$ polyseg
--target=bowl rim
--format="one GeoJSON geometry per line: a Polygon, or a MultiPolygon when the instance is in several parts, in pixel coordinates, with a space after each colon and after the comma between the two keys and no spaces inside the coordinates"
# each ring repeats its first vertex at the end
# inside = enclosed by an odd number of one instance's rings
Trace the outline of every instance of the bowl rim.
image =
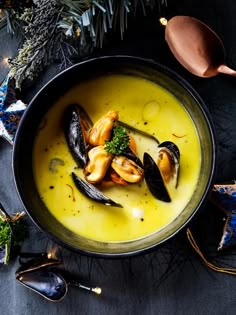
{"type": "Polygon", "coordinates": [[[209,111],[204,101],[192,86],[180,75],[168,67],[154,60],[136,56],[117,54],[119,55],[105,55],[97,57],[91,57],[81,61],[71,66],[55,75],[42,86],[30,101],[21,119],[15,135],[15,139],[13,144],[12,161],[13,178],[18,195],[21,202],[22,203],[27,214],[35,225],[51,239],[58,244],[83,255],[100,258],[124,258],[144,254],[154,250],[168,241],[185,228],[193,218],[206,201],[214,181],[216,169],[216,158],[217,152],[216,133],[214,123],[209,111]],[[212,145],[212,158],[211,156],[212,166],[208,181],[203,194],[195,209],[180,226],[166,238],[156,243],[140,249],[117,253],[99,252],[91,250],[86,250],[79,248],[67,243],[53,234],[44,227],[34,215],[32,211],[27,207],[27,203],[24,199],[20,190],[18,183],[16,168],[16,162],[20,136],[28,113],[39,95],[45,91],[51,84],[68,72],[75,68],[91,63],[101,61],[112,60],[116,61],[119,59],[126,61],[138,62],[145,66],[154,66],[156,69],[161,71],[172,79],[178,82],[191,96],[195,100],[199,107],[209,128],[209,132],[212,145]]]}

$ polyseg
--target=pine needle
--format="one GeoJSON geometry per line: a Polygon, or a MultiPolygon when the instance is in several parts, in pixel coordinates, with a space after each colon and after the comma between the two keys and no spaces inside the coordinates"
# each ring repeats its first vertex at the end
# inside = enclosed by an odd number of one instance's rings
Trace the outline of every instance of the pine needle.
{"type": "MultiPolygon", "coordinates": [[[[16,79],[16,88],[20,88],[24,79],[30,79],[32,80],[40,74],[44,68],[56,61],[60,63],[60,71],[74,64],[72,59],[91,54],[95,48],[102,48],[108,31],[119,29],[121,40],[128,25],[127,21],[130,14],[134,14],[138,6],[141,6],[145,15],[146,13],[145,7],[149,7],[153,9],[156,5],[160,6],[167,5],[166,0],[50,0],[34,0],[34,6],[25,9],[17,20],[25,24],[23,31],[25,39],[23,45],[14,59],[10,61],[10,74],[16,79]]],[[[9,31],[13,32],[13,25],[6,15],[5,19],[8,24],[9,31]]]]}

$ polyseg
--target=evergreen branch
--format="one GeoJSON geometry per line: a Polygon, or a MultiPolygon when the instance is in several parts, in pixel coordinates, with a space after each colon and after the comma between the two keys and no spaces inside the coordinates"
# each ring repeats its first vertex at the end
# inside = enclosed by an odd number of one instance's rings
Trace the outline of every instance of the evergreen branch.
{"type": "Polygon", "coordinates": [[[59,0],[59,3],[65,7],[65,8],[71,12],[76,12],[80,15],[83,14],[84,11],[88,9],[91,5],[92,0],[59,0]]]}
{"type": "Polygon", "coordinates": [[[27,78],[32,79],[40,73],[43,68],[53,62],[47,58],[47,52],[54,52],[54,46],[59,43],[54,42],[56,37],[55,34],[58,32],[57,23],[60,18],[62,10],[57,4],[55,0],[45,4],[43,0],[38,0],[37,3],[31,12],[32,17],[25,28],[25,35],[29,38],[24,41],[23,47],[19,51],[18,55],[15,59],[10,61],[10,74],[16,79],[16,87],[20,89],[23,80],[27,78]]]}
{"type": "Polygon", "coordinates": [[[20,27],[20,25],[18,21],[18,17],[17,12],[12,9],[0,9],[0,29],[6,27],[8,33],[14,35],[17,27],[21,28],[20,27]]]}
{"type": "Polygon", "coordinates": [[[61,62],[60,69],[63,69],[73,64],[72,60],[74,56],[83,56],[91,53],[95,47],[102,48],[105,40],[106,34],[112,29],[120,29],[121,40],[127,27],[128,14],[134,14],[138,6],[141,6],[144,14],[146,14],[145,7],[154,8],[155,5],[166,5],[166,0],[54,0],[50,1],[44,0],[35,0],[33,6],[24,10],[19,19],[25,23],[24,32],[25,40],[23,46],[16,57],[10,61],[10,74],[16,79],[16,86],[18,89],[26,78],[32,79],[38,75],[44,68],[56,60],[61,62]]]}

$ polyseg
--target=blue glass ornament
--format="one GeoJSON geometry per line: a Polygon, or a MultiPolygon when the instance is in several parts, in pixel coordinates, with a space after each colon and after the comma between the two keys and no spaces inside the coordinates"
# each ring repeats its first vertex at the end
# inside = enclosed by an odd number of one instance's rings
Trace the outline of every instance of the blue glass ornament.
{"type": "Polygon", "coordinates": [[[15,86],[15,82],[14,78],[13,78],[8,75],[2,83],[0,87],[0,136],[7,140],[11,144],[13,144],[14,137],[17,129],[17,127],[26,107],[26,105],[20,100],[16,100],[15,86]]]}
{"type": "Polygon", "coordinates": [[[212,200],[214,204],[224,211],[227,217],[223,232],[223,235],[220,242],[218,249],[221,250],[232,246],[236,244],[236,181],[232,184],[218,185],[214,185],[212,193],[212,200]]]}

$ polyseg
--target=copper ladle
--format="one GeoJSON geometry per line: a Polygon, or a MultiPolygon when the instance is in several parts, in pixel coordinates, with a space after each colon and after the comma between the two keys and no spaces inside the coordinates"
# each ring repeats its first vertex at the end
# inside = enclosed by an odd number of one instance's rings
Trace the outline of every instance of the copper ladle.
{"type": "Polygon", "coordinates": [[[165,36],[166,41],[175,58],[191,73],[200,77],[205,77],[205,78],[214,76],[220,73],[236,76],[236,72],[228,67],[225,63],[225,51],[221,40],[216,33],[205,24],[198,19],[188,16],[175,16],[168,21],[162,17],[160,20],[161,24],[166,25],[165,36]]]}

